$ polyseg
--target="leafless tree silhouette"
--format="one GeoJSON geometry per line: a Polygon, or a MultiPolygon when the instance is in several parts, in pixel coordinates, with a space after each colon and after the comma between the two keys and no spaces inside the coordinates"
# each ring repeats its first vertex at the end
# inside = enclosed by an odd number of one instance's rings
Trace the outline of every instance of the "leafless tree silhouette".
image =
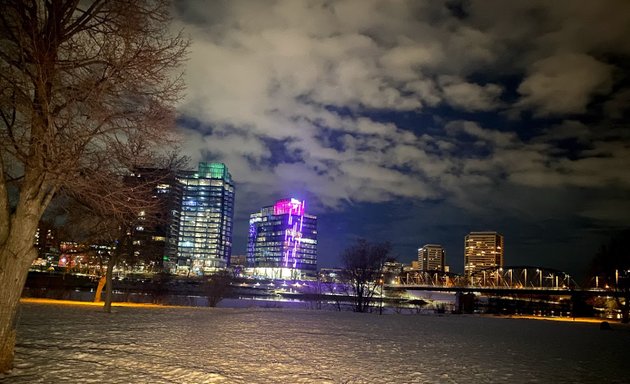
{"type": "Polygon", "coordinates": [[[383,282],[382,275],[382,269],[384,263],[388,257],[390,251],[390,247],[389,243],[372,243],[366,240],[361,239],[354,245],[348,248],[343,252],[342,257],[343,272],[342,273],[343,280],[352,287],[352,296],[355,312],[365,312],[369,311],[377,288],[382,287],[383,282]]]}
{"type": "Polygon", "coordinates": [[[161,0],[38,0],[4,0],[0,17],[0,373],[11,369],[15,339],[15,313],[30,263],[37,257],[32,242],[40,219],[54,197],[61,193],[116,216],[139,209],[144,204],[132,188],[124,187],[123,176],[133,167],[150,166],[162,147],[174,143],[174,104],[181,95],[183,83],[177,69],[184,58],[188,42],[181,34],[172,34],[169,30],[170,19],[168,2],[161,0]]]}

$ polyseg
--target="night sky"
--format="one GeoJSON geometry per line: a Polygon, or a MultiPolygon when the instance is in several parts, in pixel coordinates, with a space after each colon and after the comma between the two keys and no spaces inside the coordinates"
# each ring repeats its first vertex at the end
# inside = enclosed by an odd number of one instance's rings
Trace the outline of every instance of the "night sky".
{"type": "Polygon", "coordinates": [[[417,257],[417,248],[426,243],[443,243],[452,272],[463,271],[463,236],[470,231],[495,230],[505,235],[505,264],[552,267],[575,274],[582,272],[597,249],[615,230],[630,227],[630,1],[367,1],[232,1],[178,1],[175,28],[183,28],[193,41],[186,69],[187,95],[178,107],[184,153],[191,157],[191,167],[199,161],[221,161],[227,164],[237,186],[233,254],[246,254],[248,215],[284,197],[307,199],[307,210],[319,217],[319,267],[339,266],[339,254],[358,237],[391,242],[396,258],[407,263],[417,257]]]}

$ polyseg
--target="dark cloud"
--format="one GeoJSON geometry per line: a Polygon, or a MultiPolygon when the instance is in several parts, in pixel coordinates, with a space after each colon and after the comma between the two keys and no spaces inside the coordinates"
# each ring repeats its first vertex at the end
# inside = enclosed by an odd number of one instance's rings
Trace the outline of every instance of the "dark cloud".
{"type": "MultiPolygon", "coordinates": [[[[630,69],[630,4],[626,1],[525,1],[521,2],[487,1],[442,2],[355,0],[333,1],[180,1],[176,9],[179,22],[194,39],[186,72],[189,94],[180,106],[186,151],[195,161],[212,158],[226,162],[237,183],[237,221],[246,222],[247,214],[282,197],[294,194],[305,197],[327,227],[321,229],[322,265],[336,264],[336,256],[352,237],[377,233],[393,242],[404,261],[415,257],[411,244],[448,241],[455,270],[460,262],[455,261],[465,230],[490,229],[511,233],[507,248],[518,265],[546,261],[530,255],[538,239],[553,250],[554,267],[562,268],[563,249],[582,233],[579,244],[599,241],[598,230],[629,226],[630,207],[624,202],[630,191],[630,138],[624,121],[630,89],[623,74],[630,69]],[[406,212],[399,207],[413,207],[414,215],[398,216],[406,212]],[[335,226],[333,218],[342,218],[348,225],[335,226]],[[376,216],[365,210],[384,213],[376,216]]],[[[244,232],[235,239],[236,252],[244,252],[244,232]]],[[[243,232],[245,223],[234,228],[243,232]]]]}

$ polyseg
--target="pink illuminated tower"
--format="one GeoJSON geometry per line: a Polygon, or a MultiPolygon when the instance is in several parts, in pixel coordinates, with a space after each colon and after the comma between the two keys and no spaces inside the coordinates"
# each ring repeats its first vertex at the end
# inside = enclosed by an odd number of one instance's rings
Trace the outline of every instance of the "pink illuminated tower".
{"type": "Polygon", "coordinates": [[[306,214],[305,202],[292,198],[278,201],[272,206],[262,208],[260,212],[250,215],[250,223],[248,253],[248,266],[253,268],[255,274],[273,278],[292,279],[315,273],[317,265],[317,217],[306,214]]]}

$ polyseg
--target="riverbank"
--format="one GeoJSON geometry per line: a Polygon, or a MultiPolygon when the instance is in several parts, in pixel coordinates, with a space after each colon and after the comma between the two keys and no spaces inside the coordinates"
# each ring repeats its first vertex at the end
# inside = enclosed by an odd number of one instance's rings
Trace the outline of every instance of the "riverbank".
{"type": "MultiPolygon", "coordinates": [[[[453,314],[453,316],[460,316],[469,317],[474,316],[503,319],[513,319],[536,320],[561,322],[570,323],[578,323],[601,324],[604,320],[616,327],[622,327],[630,329],[630,324],[623,324],[619,321],[584,317],[551,317],[524,315],[493,315],[489,314],[477,315],[457,315],[453,314]]],[[[67,300],[62,300],[38,298],[22,298],[20,301],[25,304],[40,304],[59,305],[76,306],[103,307],[104,302],[91,302],[67,300]]],[[[144,303],[121,302],[113,302],[111,307],[144,308],[155,308],[155,309],[175,308],[186,309],[195,307],[187,306],[144,303]]],[[[384,314],[401,314],[400,312],[390,311],[385,311],[384,314]]],[[[259,307],[268,309],[272,308],[281,309],[282,307],[275,306],[259,307]]],[[[302,308],[286,308],[289,309],[309,309],[306,305],[302,308]]],[[[437,316],[444,316],[444,314],[434,314],[437,316]]],[[[255,306],[248,306],[251,308],[255,306]]]]}
{"type": "MultiPolygon", "coordinates": [[[[34,298],[21,298],[19,302],[26,304],[45,304],[58,305],[79,306],[100,307],[104,307],[104,302],[93,302],[56,299],[34,298]]],[[[121,302],[113,302],[111,307],[124,307],[147,308],[189,308],[191,307],[183,306],[168,305],[145,303],[121,302]]]]}
{"type": "Polygon", "coordinates": [[[580,317],[547,317],[543,316],[521,315],[483,315],[489,317],[507,319],[518,319],[533,320],[552,321],[570,323],[583,323],[600,324],[603,322],[607,322],[610,324],[615,324],[615,326],[630,328],[630,324],[624,324],[617,320],[605,319],[600,318],[580,317]]]}

